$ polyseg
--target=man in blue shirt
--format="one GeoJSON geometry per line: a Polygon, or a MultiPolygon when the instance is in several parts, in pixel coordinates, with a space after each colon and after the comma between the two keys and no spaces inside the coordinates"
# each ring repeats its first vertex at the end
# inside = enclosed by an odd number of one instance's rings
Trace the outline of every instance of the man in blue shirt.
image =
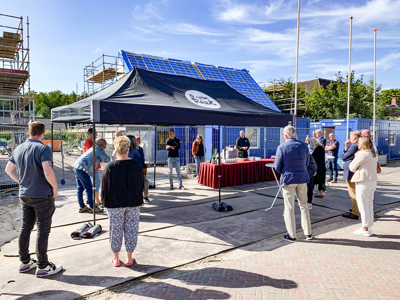
{"type": "MultiPolygon", "coordinates": [[[[79,206],[80,206],[79,211],[80,213],[87,212],[92,212],[93,208],[93,183],[91,178],[93,175],[93,147],[92,147],[79,157],[73,165],[73,170],[75,174],[76,181],[77,187],[77,195],[79,206]],[[90,208],[85,205],[83,198],[83,193],[84,189],[86,191],[87,199],[87,204],[89,204],[90,208]]],[[[106,140],[102,139],[99,139],[96,144],[95,153],[95,166],[97,166],[101,161],[106,162],[110,162],[110,159],[104,150],[106,148],[107,144],[106,140]]],[[[102,212],[103,210],[95,206],[95,212],[102,212]]],[[[98,193],[98,189],[96,187],[96,193],[98,193]]]]}
{"type": "Polygon", "coordinates": [[[307,144],[296,139],[295,140],[296,132],[294,126],[286,126],[283,131],[286,142],[278,146],[276,154],[275,169],[281,174],[280,183],[284,200],[284,218],[286,227],[288,234],[283,236],[286,241],[292,242],[296,242],[296,225],[294,212],[295,196],[297,195],[298,202],[301,212],[301,224],[307,240],[311,240],[313,238],[311,230],[311,224],[308,206],[307,205],[307,183],[309,183],[309,175],[307,169],[310,159],[309,149],[307,144]]]}
{"type": "Polygon", "coordinates": [[[55,201],[58,191],[58,186],[55,174],[52,168],[52,153],[50,148],[42,143],[45,135],[45,127],[43,123],[30,121],[29,124],[29,132],[30,139],[20,145],[14,150],[6,167],[5,171],[15,182],[19,183],[19,194],[22,211],[22,224],[19,236],[19,256],[21,263],[19,272],[27,272],[32,269],[37,267],[36,272],[36,277],[42,277],[54,274],[59,272],[64,268],[61,266],[56,266],[52,263],[48,261],[47,252],[49,234],[51,229],[52,217],[55,211],[55,201]],[[29,249],[30,235],[36,222],[37,226],[36,254],[38,261],[30,258],[29,249]]]}
{"type": "Polygon", "coordinates": [[[329,173],[330,177],[328,181],[335,183],[337,183],[338,173],[338,168],[337,163],[338,159],[339,143],[335,138],[335,137],[334,133],[330,133],[329,136],[329,140],[325,148],[328,152],[328,161],[329,173]]]}

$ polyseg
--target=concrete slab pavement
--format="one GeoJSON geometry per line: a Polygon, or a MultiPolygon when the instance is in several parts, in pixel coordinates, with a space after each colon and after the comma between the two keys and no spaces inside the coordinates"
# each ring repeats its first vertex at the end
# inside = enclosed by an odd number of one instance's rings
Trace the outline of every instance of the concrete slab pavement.
{"type": "MultiPolygon", "coordinates": [[[[264,187],[259,184],[223,189],[223,195],[227,202],[234,206],[234,212],[218,214],[211,207],[211,203],[216,200],[217,191],[200,186],[193,180],[185,180],[186,191],[173,191],[174,195],[168,190],[168,182],[160,183],[156,190],[150,190],[155,200],[143,208],[138,246],[134,253],[139,263],[132,268],[113,268],[109,262],[111,255],[106,234],[88,243],[71,242],[69,235],[71,231],[80,226],[67,224],[92,220],[91,214],[80,216],[73,207],[77,205],[75,191],[70,187],[65,187],[64,199],[60,199],[58,212],[59,223],[55,223],[50,238],[50,247],[49,256],[52,261],[63,264],[66,270],[62,273],[46,279],[37,279],[31,274],[17,274],[15,270],[19,265],[17,258],[4,257],[0,259],[3,267],[0,271],[0,281],[3,299],[14,299],[19,297],[44,296],[49,298],[58,297],[65,299],[72,299],[79,295],[86,294],[108,288],[153,272],[173,268],[229,250],[282,234],[285,230],[282,214],[283,208],[281,199],[271,211],[263,212],[275,195],[262,195],[260,191],[277,189],[274,182],[265,183],[264,187]]],[[[321,204],[316,202],[311,212],[312,224],[339,216],[345,209],[339,206],[346,203],[347,191],[340,186],[340,191],[328,193],[321,204]]],[[[384,200],[384,207],[396,200],[395,190],[388,183],[387,191],[389,200],[384,200]]],[[[16,242],[3,247],[2,254],[7,250],[16,255],[16,242]]],[[[186,295],[191,289],[183,286],[179,291],[186,295]]],[[[108,222],[105,215],[101,223],[107,229],[108,222]]],[[[344,220],[350,224],[359,224],[359,221],[344,220]]],[[[218,295],[212,289],[208,289],[214,298],[218,295]]],[[[222,299],[226,299],[228,293],[221,291],[222,299]]],[[[298,207],[297,212],[297,225],[300,225],[298,207]]],[[[293,282],[281,281],[285,285],[289,285],[293,282]]],[[[245,276],[239,272],[240,277],[245,276]]],[[[380,197],[386,197],[383,193],[380,197]]]]}
{"type": "Polygon", "coordinates": [[[273,239],[269,240],[270,245],[274,243],[279,246],[272,250],[265,246],[264,251],[236,259],[195,270],[182,270],[174,272],[172,276],[150,279],[143,282],[138,282],[131,287],[112,293],[107,291],[99,295],[93,295],[88,299],[111,299],[115,300],[140,299],[327,299],[400,299],[400,243],[398,242],[400,229],[400,209],[394,209],[387,212],[374,223],[374,237],[364,237],[353,235],[352,231],[358,228],[360,224],[351,224],[351,220],[339,219],[333,223],[316,228],[317,237],[312,241],[283,244],[273,239]],[[395,225],[391,220],[396,219],[395,225]]]}

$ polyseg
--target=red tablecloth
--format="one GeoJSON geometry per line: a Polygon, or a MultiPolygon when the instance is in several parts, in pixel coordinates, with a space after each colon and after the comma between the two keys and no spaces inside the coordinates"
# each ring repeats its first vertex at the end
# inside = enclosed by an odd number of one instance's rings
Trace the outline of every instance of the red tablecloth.
{"type": "MultiPolygon", "coordinates": [[[[242,185],[243,184],[249,184],[264,181],[271,181],[275,180],[271,168],[265,166],[266,163],[272,163],[276,159],[263,159],[259,161],[244,161],[235,163],[221,164],[221,187],[242,185]]],[[[212,164],[208,162],[201,163],[200,172],[198,180],[198,183],[217,189],[218,187],[218,164],[212,164]]]]}

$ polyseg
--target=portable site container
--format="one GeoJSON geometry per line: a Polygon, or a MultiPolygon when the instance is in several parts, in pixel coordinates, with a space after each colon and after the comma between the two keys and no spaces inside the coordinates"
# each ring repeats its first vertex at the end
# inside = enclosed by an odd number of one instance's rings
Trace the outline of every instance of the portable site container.
{"type": "MultiPolygon", "coordinates": [[[[388,160],[400,159],[400,121],[380,120],[375,120],[376,134],[377,136],[375,140],[378,150],[381,154],[386,155],[388,160]]],[[[309,135],[311,136],[314,129],[321,129],[325,138],[328,139],[330,133],[334,133],[339,143],[339,157],[343,156],[343,150],[345,146],[345,142],[348,138],[346,137],[347,125],[347,120],[345,119],[323,119],[318,122],[311,122],[309,135]]],[[[373,135],[373,119],[354,118],[349,120],[349,131],[369,129],[373,135]]]]}

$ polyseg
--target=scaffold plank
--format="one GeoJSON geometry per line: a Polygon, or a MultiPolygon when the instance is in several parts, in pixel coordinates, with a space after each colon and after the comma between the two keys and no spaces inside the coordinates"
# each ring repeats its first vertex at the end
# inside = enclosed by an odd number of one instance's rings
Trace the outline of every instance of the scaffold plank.
{"type": "Polygon", "coordinates": [[[116,69],[114,68],[103,69],[105,68],[102,69],[87,77],[85,81],[91,81],[97,83],[101,83],[114,78],[119,75],[124,74],[121,72],[116,72],[116,69]]]}

